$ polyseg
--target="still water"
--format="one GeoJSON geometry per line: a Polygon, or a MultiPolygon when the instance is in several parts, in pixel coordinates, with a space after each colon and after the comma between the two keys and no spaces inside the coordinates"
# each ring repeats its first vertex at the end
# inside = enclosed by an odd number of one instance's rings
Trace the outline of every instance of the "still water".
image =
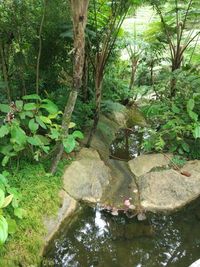
{"type": "Polygon", "coordinates": [[[43,266],[73,267],[160,267],[164,266],[177,267],[186,267],[196,260],[200,258],[200,199],[187,208],[179,212],[172,215],[162,215],[148,214],[148,220],[139,223],[136,218],[130,219],[123,215],[116,217],[97,209],[87,207],[82,209],[82,212],[72,224],[61,232],[59,237],[50,246],[44,261],[43,266]]]}

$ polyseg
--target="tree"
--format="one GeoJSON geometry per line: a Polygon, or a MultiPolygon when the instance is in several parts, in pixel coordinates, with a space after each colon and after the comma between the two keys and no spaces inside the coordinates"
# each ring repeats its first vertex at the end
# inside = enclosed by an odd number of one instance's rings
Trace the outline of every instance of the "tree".
{"type": "MultiPolygon", "coordinates": [[[[174,0],[170,2],[172,8],[170,11],[170,16],[163,12],[164,6],[157,1],[151,1],[156,10],[160,18],[168,45],[169,46],[171,61],[171,66],[172,74],[174,74],[176,70],[180,69],[182,64],[185,52],[193,41],[199,36],[200,32],[199,30],[195,30],[195,24],[198,18],[197,1],[193,0],[189,0],[189,2],[185,3],[180,0],[174,0]]],[[[171,97],[174,97],[176,93],[176,78],[172,76],[171,83],[171,97]]]]}
{"type": "Polygon", "coordinates": [[[95,48],[93,51],[90,39],[88,44],[91,48],[90,51],[92,52],[92,56],[90,53],[90,59],[94,69],[95,93],[95,105],[94,120],[93,125],[90,131],[89,137],[87,143],[88,148],[91,143],[93,135],[95,132],[98,124],[100,113],[101,108],[102,88],[102,84],[106,67],[108,63],[110,56],[112,52],[122,24],[127,14],[132,3],[136,3],[135,1],[119,0],[113,0],[109,3],[106,1],[97,1],[93,0],[93,8],[91,16],[91,27],[95,34],[95,48]]]}
{"type": "MultiPolygon", "coordinates": [[[[72,89],[69,95],[65,108],[63,116],[62,127],[62,134],[64,139],[68,135],[68,131],[71,118],[74,108],[78,94],[80,87],[81,89],[84,64],[85,54],[85,29],[87,21],[87,16],[88,10],[89,0],[71,0],[71,11],[73,23],[74,48],[74,57],[73,76],[73,80],[72,89]]],[[[56,171],[57,165],[63,153],[64,149],[62,142],[58,145],[58,153],[54,160],[51,169],[52,174],[56,171]]]]}

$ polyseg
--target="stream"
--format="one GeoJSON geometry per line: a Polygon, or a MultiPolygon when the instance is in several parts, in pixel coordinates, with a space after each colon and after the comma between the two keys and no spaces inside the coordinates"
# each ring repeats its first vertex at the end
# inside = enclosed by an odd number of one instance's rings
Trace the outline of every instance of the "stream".
{"type": "Polygon", "coordinates": [[[155,267],[163,266],[186,267],[196,260],[200,257],[200,199],[183,210],[172,215],[162,215],[148,214],[148,220],[139,223],[136,218],[129,219],[123,215],[118,217],[113,216],[94,208],[84,207],[77,218],[70,227],[63,228],[59,235],[50,246],[45,256],[45,260],[43,266],[82,267],[155,267]]]}

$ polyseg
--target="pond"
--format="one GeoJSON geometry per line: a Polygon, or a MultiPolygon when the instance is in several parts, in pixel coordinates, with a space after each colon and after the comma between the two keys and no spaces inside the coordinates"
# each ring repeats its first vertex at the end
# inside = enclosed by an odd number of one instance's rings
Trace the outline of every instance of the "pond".
{"type": "Polygon", "coordinates": [[[116,217],[109,214],[96,208],[84,207],[75,221],[69,226],[64,228],[58,237],[51,245],[46,253],[44,262],[42,266],[77,267],[156,267],[164,266],[177,267],[187,267],[193,262],[200,258],[200,199],[180,212],[175,213],[171,215],[163,215],[147,214],[148,220],[140,222],[135,218],[130,219],[123,215],[116,217]]]}

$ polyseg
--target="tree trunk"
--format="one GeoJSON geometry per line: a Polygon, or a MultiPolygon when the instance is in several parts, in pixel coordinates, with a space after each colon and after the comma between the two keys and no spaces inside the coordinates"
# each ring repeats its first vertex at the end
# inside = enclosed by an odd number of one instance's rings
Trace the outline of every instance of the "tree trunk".
{"type": "MultiPolygon", "coordinates": [[[[181,46],[179,50],[176,50],[176,53],[173,59],[172,60],[172,75],[174,75],[174,72],[179,69],[181,68],[181,64],[183,60],[183,57],[181,51],[181,46]]],[[[175,97],[176,93],[176,84],[177,80],[176,77],[172,77],[170,84],[170,96],[171,98],[175,97]]]]}
{"type": "Polygon", "coordinates": [[[133,59],[132,62],[131,77],[129,87],[129,91],[131,91],[133,89],[135,81],[135,76],[137,68],[138,63],[138,59],[133,59]]]}
{"type": "Polygon", "coordinates": [[[2,66],[2,70],[4,81],[6,86],[6,90],[7,96],[9,103],[11,100],[11,92],[9,84],[8,74],[6,65],[6,61],[5,60],[3,46],[1,42],[0,43],[0,53],[2,66]]]}
{"type": "Polygon", "coordinates": [[[40,95],[39,94],[39,77],[40,61],[42,49],[42,33],[44,22],[46,10],[46,0],[44,0],[43,11],[43,13],[40,25],[39,34],[39,47],[37,59],[36,70],[36,94],[40,95]]]}
{"type": "Polygon", "coordinates": [[[86,54],[85,56],[84,65],[83,74],[82,85],[82,89],[83,99],[84,103],[86,103],[88,99],[88,74],[89,76],[88,70],[89,72],[88,65],[88,59],[86,54]]]}
{"type": "Polygon", "coordinates": [[[100,113],[101,107],[102,88],[103,76],[103,72],[101,72],[101,68],[101,64],[97,64],[100,65],[100,66],[96,66],[95,84],[95,109],[94,120],[93,125],[90,131],[90,132],[86,146],[89,147],[90,147],[92,140],[92,138],[96,131],[99,120],[100,113]]]}
{"type": "MultiPolygon", "coordinates": [[[[85,54],[85,29],[87,21],[87,14],[88,10],[89,0],[71,0],[71,8],[73,24],[74,40],[74,56],[73,79],[73,83],[72,90],[67,101],[65,109],[63,116],[62,127],[62,138],[66,138],[68,134],[68,128],[74,108],[76,101],[79,89],[81,88],[82,82],[83,71],[85,54]]],[[[58,153],[52,164],[51,173],[55,173],[58,163],[62,156],[64,149],[61,141],[58,146],[58,153]]]]}

